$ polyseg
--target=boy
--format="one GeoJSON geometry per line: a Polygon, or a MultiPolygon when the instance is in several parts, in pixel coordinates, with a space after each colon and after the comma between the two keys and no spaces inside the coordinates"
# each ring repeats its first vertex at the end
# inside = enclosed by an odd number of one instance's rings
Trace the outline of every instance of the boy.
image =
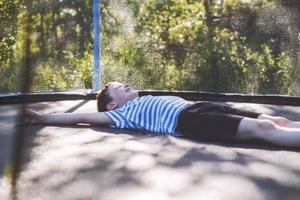
{"type": "Polygon", "coordinates": [[[300,122],[291,121],[282,117],[276,117],[264,114],[240,110],[207,102],[196,102],[187,101],[179,97],[171,96],[151,96],[151,95],[139,97],[138,92],[131,87],[117,82],[112,82],[104,86],[97,96],[97,102],[98,112],[92,113],[73,113],[51,114],[44,114],[31,110],[27,110],[27,122],[32,123],[57,124],[71,124],[84,123],[96,125],[104,125],[116,128],[123,128],[142,129],[159,134],[168,134],[176,136],[183,136],[188,138],[201,140],[203,139],[224,141],[260,139],[273,144],[291,147],[300,147],[300,122]]]}

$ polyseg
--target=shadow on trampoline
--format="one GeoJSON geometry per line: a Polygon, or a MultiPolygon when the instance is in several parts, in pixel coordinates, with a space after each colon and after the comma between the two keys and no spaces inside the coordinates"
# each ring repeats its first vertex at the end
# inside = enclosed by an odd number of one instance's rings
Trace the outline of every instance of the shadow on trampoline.
{"type": "Polygon", "coordinates": [[[270,199],[281,199],[285,197],[293,198],[300,194],[299,183],[300,171],[298,167],[299,161],[299,153],[268,147],[254,148],[250,146],[236,145],[227,145],[216,143],[197,142],[170,136],[160,136],[144,135],[140,132],[136,132],[89,126],[54,126],[39,130],[38,143],[32,150],[32,160],[26,163],[19,181],[19,192],[25,199],[34,193],[54,197],[58,194],[63,194],[68,200],[77,195],[82,195],[86,197],[95,197],[100,196],[107,200],[112,196],[127,196],[135,192],[152,193],[152,195],[172,197],[176,195],[176,199],[185,198],[187,193],[201,195],[218,195],[222,194],[226,199],[233,195],[245,195],[245,199],[257,198],[270,199]],[[39,184],[39,188],[34,187],[39,184]]]}

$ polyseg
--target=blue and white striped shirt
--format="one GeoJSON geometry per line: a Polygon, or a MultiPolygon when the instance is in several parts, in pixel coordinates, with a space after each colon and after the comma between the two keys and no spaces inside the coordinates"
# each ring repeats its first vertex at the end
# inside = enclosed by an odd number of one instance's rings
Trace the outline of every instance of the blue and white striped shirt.
{"type": "Polygon", "coordinates": [[[192,102],[183,99],[179,97],[173,96],[153,96],[150,95],[146,96],[138,97],[125,103],[122,107],[114,110],[105,112],[115,123],[112,127],[117,128],[139,129],[143,129],[155,133],[175,135],[175,131],[179,114],[186,106],[192,104],[192,102]]]}

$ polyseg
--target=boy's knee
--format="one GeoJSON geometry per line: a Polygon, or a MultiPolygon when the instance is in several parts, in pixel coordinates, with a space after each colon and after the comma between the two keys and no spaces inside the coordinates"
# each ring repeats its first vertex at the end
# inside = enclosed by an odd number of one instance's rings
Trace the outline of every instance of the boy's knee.
{"type": "Polygon", "coordinates": [[[239,139],[243,139],[260,138],[264,136],[264,135],[268,135],[273,132],[277,128],[275,123],[269,120],[265,119],[258,119],[260,120],[249,118],[244,118],[241,122],[238,129],[237,134],[237,138],[239,139]]]}
{"type": "Polygon", "coordinates": [[[257,123],[256,127],[258,132],[263,131],[263,132],[267,131],[270,131],[276,129],[276,125],[273,121],[269,120],[258,120],[257,123]]]}
{"type": "Polygon", "coordinates": [[[249,139],[253,138],[256,139],[264,139],[272,137],[276,131],[277,128],[275,123],[274,122],[270,120],[265,119],[263,120],[258,120],[254,122],[251,132],[251,134],[249,135],[249,139]]]}
{"type": "Polygon", "coordinates": [[[281,126],[284,126],[286,125],[291,121],[286,118],[282,117],[276,117],[275,119],[275,123],[281,126]]]}
{"type": "Polygon", "coordinates": [[[263,120],[270,120],[276,124],[277,125],[281,126],[285,126],[291,122],[291,121],[284,117],[278,116],[273,116],[265,114],[261,114],[258,118],[258,119],[263,120]]]}

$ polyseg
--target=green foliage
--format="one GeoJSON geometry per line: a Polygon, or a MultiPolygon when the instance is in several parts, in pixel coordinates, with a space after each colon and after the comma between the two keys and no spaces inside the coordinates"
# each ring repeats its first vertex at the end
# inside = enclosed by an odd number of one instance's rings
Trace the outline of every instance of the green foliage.
{"type": "Polygon", "coordinates": [[[15,81],[16,73],[16,69],[10,65],[14,64],[13,57],[13,52],[15,47],[16,37],[17,29],[16,31],[17,16],[19,12],[20,8],[20,2],[17,0],[0,0],[0,30],[1,28],[0,37],[0,81],[1,79],[0,88],[0,92],[4,92],[13,91],[17,89],[15,81]]]}
{"type": "Polygon", "coordinates": [[[0,42],[0,57],[1,63],[7,63],[9,59],[11,56],[11,52],[12,48],[15,43],[15,38],[12,36],[8,34],[5,38],[4,36],[0,42]]]}
{"type": "Polygon", "coordinates": [[[1,65],[6,64],[11,56],[11,52],[14,44],[15,44],[15,37],[16,29],[15,31],[16,20],[19,9],[19,1],[15,0],[1,0],[0,3],[0,26],[1,30],[0,37],[0,61],[1,65]]]}
{"type": "Polygon", "coordinates": [[[263,47],[262,45],[263,54],[259,56],[258,62],[259,60],[260,68],[258,65],[259,83],[259,92],[262,93],[274,93],[272,94],[281,93],[288,94],[290,93],[289,89],[291,83],[290,76],[290,71],[289,67],[291,64],[289,61],[288,57],[283,53],[277,58],[274,59],[270,49],[269,48],[269,47],[264,45],[263,47]]]}
{"type": "MultiPolygon", "coordinates": [[[[280,5],[280,1],[271,0],[241,1],[236,0],[224,1],[204,0],[200,1],[192,0],[101,0],[102,76],[103,82],[116,81],[126,82],[140,89],[197,90],[224,92],[255,93],[273,93],[295,95],[299,95],[300,82],[299,77],[300,68],[299,37],[283,29],[297,30],[293,27],[295,20],[290,14],[288,20],[280,21],[280,17],[275,13],[282,10],[288,12],[290,7],[300,10],[298,4],[286,3],[280,5]],[[271,23],[272,27],[267,26],[271,23]]],[[[92,88],[92,80],[93,55],[92,5],[90,1],[68,0],[55,1],[33,0],[33,6],[30,12],[32,18],[30,40],[31,38],[31,55],[32,67],[35,73],[33,79],[33,90],[55,90],[75,88],[92,88]]],[[[24,42],[26,38],[24,21],[26,2],[16,0],[0,1],[0,17],[1,27],[3,31],[0,35],[0,77],[2,81],[0,88],[0,92],[7,92],[18,91],[20,69],[23,64],[24,52],[24,42]]]]}
{"type": "Polygon", "coordinates": [[[33,86],[34,86],[33,90],[56,90],[74,88],[72,89],[79,88],[92,88],[92,59],[91,55],[87,55],[84,57],[74,57],[71,52],[64,52],[66,61],[58,61],[50,59],[44,62],[39,62],[39,65],[36,66],[34,79],[33,82],[33,86]],[[65,63],[69,63],[66,68],[65,63]]]}
{"type": "Polygon", "coordinates": [[[13,45],[14,47],[15,41],[15,37],[16,31],[15,27],[16,25],[17,15],[19,11],[19,1],[15,0],[0,0],[0,27],[1,31],[0,36],[0,63],[2,67],[9,61],[9,59],[12,55],[13,45]]]}

